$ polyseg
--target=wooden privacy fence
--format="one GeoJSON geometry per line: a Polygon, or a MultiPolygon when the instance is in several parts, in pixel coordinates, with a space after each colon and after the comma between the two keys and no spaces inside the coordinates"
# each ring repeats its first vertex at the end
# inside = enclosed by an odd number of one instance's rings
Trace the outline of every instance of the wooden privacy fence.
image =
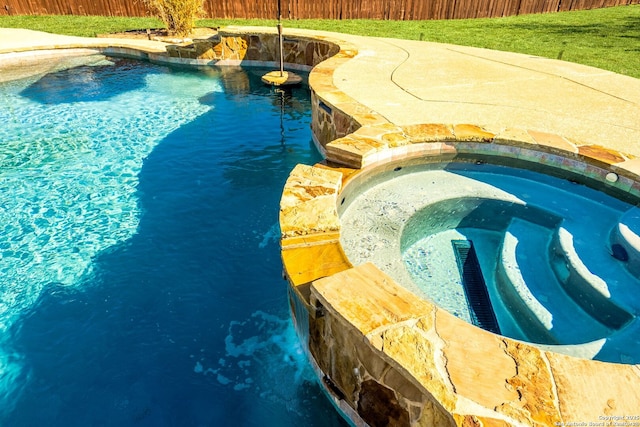
{"type": "MultiPolygon", "coordinates": [[[[524,14],[590,9],[622,5],[639,4],[640,0],[281,0],[283,18],[294,19],[362,19],[407,20],[455,19],[487,17],[499,17],[524,14]]],[[[0,15],[88,15],[111,16],[146,16],[150,14],[142,0],[0,0],[0,15]]],[[[203,4],[206,18],[274,19],[277,15],[277,0],[204,0],[203,4]]]]}

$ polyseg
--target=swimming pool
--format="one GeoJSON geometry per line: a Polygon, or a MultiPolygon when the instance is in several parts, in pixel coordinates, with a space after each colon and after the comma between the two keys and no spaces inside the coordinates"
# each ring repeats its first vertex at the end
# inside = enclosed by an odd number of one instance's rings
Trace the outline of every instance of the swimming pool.
{"type": "Polygon", "coordinates": [[[297,425],[332,426],[345,424],[321,393],[291,324],[279,258],[277,214],[281,189],[290,170],[298,163],[313,163],[321,159],[311,142],[309,92],[303,88],[280,94],[260,84],[262,70],[231,67],[194,70],[173,68],[134,61],[97,56],[72,60],[58,72],[0,83],[0,151],[1,218],[0,353],[0,423],[17,426],[46,425],[150,425],[297,425]]]}
{"type": "Polygon", "coordinates": [[[345,189],[341,206],[342,244],[349,259],[356,265],[370,261],[405,287],[421,297],[431,300],[457,317],[496,333],[575,356],[620,363],[638,363],[640,350],[634,337],[638,329],[636,316],[640,303],[633,293],[640,284],[629,262],[614,258],[611,253],[613,232],[634,205],[577,182],[568,175],[564,179],[525,169],[464,160],[397,167],[370,176],[358,185],[345,189]],[[478,259],[475,266],[465,264],[469,253],[478,259]]]}

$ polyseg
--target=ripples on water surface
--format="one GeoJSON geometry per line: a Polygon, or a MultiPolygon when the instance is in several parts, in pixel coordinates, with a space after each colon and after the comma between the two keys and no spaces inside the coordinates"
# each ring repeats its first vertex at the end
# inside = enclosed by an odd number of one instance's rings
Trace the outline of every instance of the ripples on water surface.
{"type": "Polygon", "coordinates": [[[175,69],[127,60],[96,57],[88,64],[50,74],[0,84],[0,407],[0,424],[16,426],[56,425],[63,426],[113,425],[118,426],[333,426],[344,425],[320,391],[295,336],[287,308],[286,285],[281,276],[277,222],[279,197],[288,173],[298,163],[312,164],[320,159],[311,142],[309,93],[305,87],[283,94],[260,84],[261,69],[214,68],[203,71],[175,69]]]}

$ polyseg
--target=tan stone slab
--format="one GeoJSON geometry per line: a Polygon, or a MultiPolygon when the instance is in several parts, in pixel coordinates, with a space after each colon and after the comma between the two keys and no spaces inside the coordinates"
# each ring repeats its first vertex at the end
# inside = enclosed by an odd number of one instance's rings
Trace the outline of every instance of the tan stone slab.
{"type": "Polygon", "coordinates": [[[489,417],[473,415],[462,415],[454,414],[454,418],[456,419],[456,425],[466,427],[511,427],[514,425],[507,421],[489,417]]]}
{"type": "MultiPolygon", "coordinates": [[[[493,409],[517,421],[528,424],[532,421],[542,426],[550,426],[561,421],[560,411],[557,405],[556,386],[554,382],[544,353],[538,348],[490,333],[465,323],[446,312],[438,310],[436,317],[436,328],[439,335],[446,344],[443,351],[447,363],[446,368],[457,393],[489,409],[493,409]]],[[[459,404],[458,411],[463,411],[463,407],[459,404]]]]}
{"type": "Polygon", "coordinates": [[[558,391],[553,379],[545,353],[537,347],[533,345],[509,339],[505,339],[504,351],[516,362],[517,374],[507,380],[508,387],[517,392],[519,396],[518,400],[499,407],[495,410],[506,414],[521,422],[544,426],[556,425],[560,420],[560,412],[557,402],[557,395],[558,391]]]}
{"type": "Polygon", "coordinates": [[[379,150],[388,147],[393,147],[406,145],[410,142],[403,130],[399,127],[387,122],[380,123],[371,125],[363,126],[359,128],[349,136],[351,138],[367,141],[375,140],[381,144],[376,149],[379,150]]]}
{"type": "Polygon", "coordinates": [[[299,164],[294,168],[286,182],[280,202],[280,223],[281,233],[283,238],[327,232],[339,232],[340,225],[336,207],[336,198],[342,183],[342,174],[325,168],[318,168],[299,164]]]}
{"type": "Polygon", "coordinates": [[[298,286],[320,278],[333,275],[352,267],[344,253],[338,241],[328,244],[316,245],[291,249],[283,248],[282,255],[283,265],[287,275],[294,286],[298,286]]]}
{"type": "Polygon", "coordinates": [[[350,97],[337,89],[332,91],[325,91],[317,92],[320,97],[322,98],[325,103],[333,107],[340,104],[348,103],[352,103],[355,101],[350,97]]]}
{"type": "Polygon", "coordinates": [[[375,139],[381,141],[385,146],[392,147],[404,145],[408,144],[410,142],[401,128],[388,122],[372,125],[362,126],[352,134],[356,136],[375,139]]]}
{"type": "Polygon", "coordinates": [[[386,148],[386,145],[381,141],[375,139],[352,134],[346,137],[337,139],[326,145],[326,156],[331,161],[357,168],[363,167],[363,161],[366,156],[386,148]]]}
{"type": "Polygon", "coordinates": [[[578,359],[556,353],[547,353],[550,365],[559,393],[559,403],[564,425],[571,422],[595,422],[602,421],[601,417],[628,415],[640,416],[640,369],[629,365],[608,363],[578,359]]]}
{"type": "Polygon", "coordinates": [[[417,125],[411,125],[403,126],[403,129],[410,139],[412,143],[447,141],[455,140],[455,136],[453,132],[453,126],[445,124],[419,124],[417,125]]]}
{"type": "Polygon", "coordinates": [[[281,207],[287,207],[296,205],[301,201],[306,201],[321,195],[336,193],[340,190],[340,185],[342,178],[341,173],[325,168],[319,168],[302,164],[298,164],[291,172],[286,182],[285,187],[290,187],[291,191],[283,195],[281,202],[281,207]]]}
{"type": "Polygon", "coordinates": [[[309,76],[309,84],[313,89],[317,93],[321,95],[327,92],[332,92],[336,91],[342,93],[333,83],[333,77],[334,67],[325,67],[320,65],[315,67],[312,71],[309,76]]]}
{"type": "Polygon", "coordinates": [[[550,148],[559,150],[563,152],[577,153],[578,151],[577,147],[565,138],[556,134],[549,133],[545,132],[541,132],[533,130],[529,130],[528,132],[530,136],[534,139],[535,143],[541,146],[545,146],[550,148]]]}
{"type": "Polygon", "coordinates": [[[365,137],[371,137],[381,139],[384,134],[402,132],[402,128],[398,126],[391,123],[386,122],[379,124],[365,127],[358,129],[354,134],[365,137]]]}
{"type": "MultiPolygon", "coordinates": [[[[443,368],[447,362],[440,353],[441,344],[434,334],[425,334],[425,331],[430,331],[433,327],[433,318],[425,316],[414,326],[402,324],[392,328],[387,328],[379,334],[381,338],[373,337],[373,345],[377,345],[378,349],[397,363],[417,381],[448,413],[455,413],[458,399],[456,391],[449,378],[443,368]]],[[[433,311],[429,314],[433,316],[433,311]]]]}
{"type": "Polygon", "coordinates": [[[321,233],[332,232],[339,232],[340,228],[339,219],[335,207],[335,195],[328,197],[317,197],[298,205],[287,208],[281,208],[279,217],[280,221],[281,234],[283,238],[288,238],[296,236],[303,236],[321,233]]]}
{"type": "Polygon", "coordinates": [[[494,408],[517,401],[519,397],[518,391],[509,385],[507,380],[516,376],[518,372],[515,360],[505,352],[503,338],[470,325],[439,309],[436,314],[436,327],[438,334],[445,343],[443,350],[444,357],[447,361],[446,368],[452,383],[458,393],[488,408],[494,408]]]}
{"type": "Polygon", "coordinates": [[[625,161],[626,157],[621,153],[616,150],[610,149],[597,145],[584,145],[578,147],[578,153],[582,156],[586,157],[591,160],[591,163],[595,162],[600,165],[605,165],[607,166],[625,161]]]}
{"type": "Polygon", "coordinates": [[[369,262],[360,266],[344,271],[333,276],[317,280],[312,285],[312,292],[324,306],[329,306],[365,335],[379,328],[392,325],[410,319],[423,316],[433,311],[433,306],[396,284],[392,279],[369,262]]]}
{"type": "Polygon", "coordinates": [[[535,140],[526,130],[517,128],[508,127],[498,132],[494,141],[497,144],[501,144],[512,145],[529,148],[532,148],[532,145],[536,144],[535,140]]]}
{"type": "Polygon", "coordinates": [[[456,141],[463,142],[492,142],[496,135],[483,129],[479,126],[468,124],[456,124],[453,128],[453,132],[455,136],[456,141]]]}
{"type": "Polygon", "coordinates": [[[284,209],[294,206],[298,206],[302,203],[314,200],[324,196],[331,196],[337,194],[337,189],[330,185],[325,185],[325,182],[314,181],[307,183],[303,183],[297,182],[290,185],[283,194],[281,206],[284,209]]]}
{"type": "Polygon", "coordinates": [[[385,145],[390,148],[405,146],[411,143],[410,141],[403,132],[395,132],[393,133],[387,133],[382,136],[382,140],[385,145]]]}
{"type": "Polygon", "coordinates": [[[344,186],[355,173],[359,172],[359,169],[352,168],[346,167],[343,165],[327,161],[323,163],[319,163],[313,166],[320,168],[325,168],[334,171],[340,172],[342,175],[342,189],[344,186]]]}

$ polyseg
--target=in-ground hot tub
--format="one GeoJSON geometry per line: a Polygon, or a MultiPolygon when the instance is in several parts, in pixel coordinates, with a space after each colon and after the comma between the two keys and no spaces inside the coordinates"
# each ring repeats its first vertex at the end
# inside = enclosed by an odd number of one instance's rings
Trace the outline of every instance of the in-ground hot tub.
{"type": "Polygon", "coordinates": [[[635,295],[640,283],[637,274],[637,250],[619,229],[626,228],[633,235],[625,220],[636,212],[635,199],[627,194],[622,200],[595,188],[606,189],[602,184],[557,170],[550,170],[555,176],[530,170],[541,167],[510,161],[519,167],[491,164],[491,158],[462,158],[454,161],[408,164],[402,161],[386,164],[379,170],[372,170],[344,190],[340,198],[341,243],[349,260],[356,266],[370,261],[408,290],[435,303],[461,319],[498,334],[542,345],[551,350],[575,356],[619,363],[639,363],[640,344],[636,339],[640,326],[635,316],[640,310],[640,299],[635,295]]]}
{"type": "Polygon", "coordinates": [[[637,337],[639,227],[640,161],[594,144],[578,146],[563,138],[509,128],[495,134],[471,125],[426,125],[399,127],[383,124],[364,128],[326,145],[327,162],[313,166],[298,165],[289,176],[281,201],[282,255],[294,321],[312,362],[335,406],[356,425],[374,425],[387,415],[396,425],[559,425],[574,422],[597,422],[603,417],[636,410],[640,398],[637,337]]]}

